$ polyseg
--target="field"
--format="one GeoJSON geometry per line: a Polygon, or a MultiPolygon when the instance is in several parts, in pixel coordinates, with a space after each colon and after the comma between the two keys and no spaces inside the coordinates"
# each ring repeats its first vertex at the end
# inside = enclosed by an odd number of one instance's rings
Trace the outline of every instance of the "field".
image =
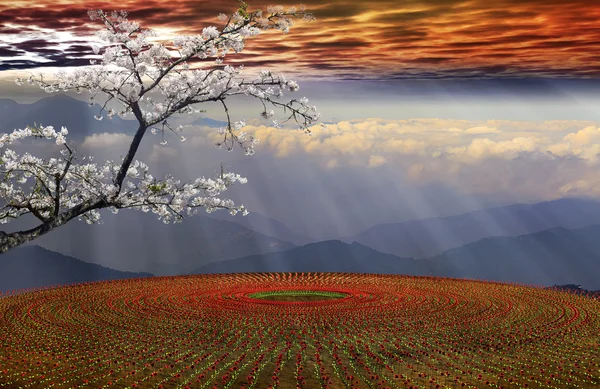
{"type": "Polygon", "coordinates": [[[552,290],[515,285],[452,279],[385,275],[261,273],[150,278],[83,284],[24,293],[0,298],[0,387],[13,388],[255,388],[582,388],[600,388],[600,301],[593,297],[552,290]]]}

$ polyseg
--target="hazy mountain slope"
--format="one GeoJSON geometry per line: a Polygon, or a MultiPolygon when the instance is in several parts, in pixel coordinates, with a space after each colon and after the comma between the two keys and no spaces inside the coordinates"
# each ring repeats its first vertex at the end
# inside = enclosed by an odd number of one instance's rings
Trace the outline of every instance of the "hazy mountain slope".
{"type": "Polygon", "coordinates": [[[216,120],[209,118],[205,118],[201,117],[191,122],[190,124],[196,126],[218,127],[223,127],[227,126],[227,122],[226,121],[222,121],[216,120]]]}
{"type": "Polygon", "coordinates": [[[350,244],[335,240],[313,243],[286,251],[261,255],[252,255],[218,263],[212,263],[196,269],[194,273],[271,272],[276,271],[381,273],[423,275],[477,279],[540,285],[579,284],[590,290],[600,289],[600,224],[574,230],[558,228],[516,237],[492,237],[449,250],[437,256],[427,259],[413,260],[382,253],[355,242],[350,244]]]}
{"type": "Polygon", "coordinates": [[[212,263],[195,270],[192,274],[211,273],[256,272],[337,272],[360,273],[399,273],[416,275],[421,274],[429,274],[428,263],[410,259],[400,258],[393,255],[382,253],[357,243],[348,244],[337,240],[330,240],[305,245],[287,251],[257,255],[253,255],[226,261],[212,263]]]}
{"type": "Polygon", "coordinates": [[[435,275],[470,278],[543,285],[564,284],[578,284],[587,289],[600,289],[600,225],[593,225],[581,229],[569,230],[561,227],[531,234],[514,237],[492,237],[449,250],[428,260],[432,262],[435,275]]]}
{"type": "MultiPolygon", "coordinates": [[[[283,251],[241,257],[209,263],[190,273],[281,272],[334,272],[430,275],[543,285],[577,284],[588,290],[600,290],[600,224],[574,230],[560,228],[514,237],[491,237],[450,250],[429,259],[415,260],[382,253],[355,242],[351,244],[333,240],[313,243],[283,251]]],[[[84,262],[35,246],[27,246],[12,250],[0,256],[0,290],[4,290],[96,280],[147,276],[150,274],[126,273],[84,262]]],[[[227,234],[233,233],[226,221],[221,232],[227,234]]],[[[253,234],[239,225],[238,234],[253,234]]],[[[182,263],[175,263],[169,269],[178,269],[182,263]]],[[[206,250],[212,249],[209,243],[206,250]]],[[[229,254],[235,252],[223,250],[229,254]]],[[[190,261],[186,265],[198,262],[190,261]]]]}
{"type": "Polygon", "coordinates": [[[214,219],[204,215],[198,215],[184,219],[181,223],[166,225],[157,219],[155,215],[134,210],[123,210],[116,216],[107,211],[103,213],[104,224],[90,225],[75,220],[39,238],[36,243],[42,246],[65,254],[87,259],[91,262],[117,269],[135,271],[147,271],[157,275],[171,275],[184,273],[210,262],[235,258],[242,256],[290,249],[296,245],[248,229],[236,223],[214,219]]]}
{"type": "Polygon", "coordinates": [[[63,94],[51,95],[31,104],[19,104],[9,99],[0,99],[0,133],[8,133],[18,128],[24,128],[35,123],[47,126],[52,125],[58,131],[64,125],[69,131],[68,139],[79,141],[94,133],[133,133],[136,128],[134,120],[124,120],[118,116],[108,119],[105,112],[103,112],[104,119],[100,121],[94,119],[94,115],[99,115],[101,106],[97,104],[91,107],[85,102],[63,94]]]}
{"type": "Polygon", "coordinates": [[[83,282],[144,277],[152,277],[150,273],[141,273],[123,272],[83,261],[48,250],[39,246],[24,246],[9,251],[0,256],[0,291],[10,291],[18,289],[69,284],[83,282]]]}
{"type": "Polygon", "coordinates": [[[424,258],[439,254],[446,250],[493,236],[514,236],[532,233],[556,227],[579,228],[600,222],[600,202],[581,199],[562,199],[553,201],[531,204],[520,204],[481,210],[454,216],[416,220],[398,223],[379,224],[354,236],[342,240],[355,241],[386,253],[417,258],[424,258]]]}
{"type": "Polygon", "coordinates": [[[276,220],[260,214],[252,212],[245,216],[238,214],[234,216],[226,212],[217,212],[210,214],[210,217],[215,219],[235,222],[251,230],[285,241],[293,243],[297,245],[302,245],[316,241],[316,239],[306,236],[292,230],[282,223],[276,220]]]}

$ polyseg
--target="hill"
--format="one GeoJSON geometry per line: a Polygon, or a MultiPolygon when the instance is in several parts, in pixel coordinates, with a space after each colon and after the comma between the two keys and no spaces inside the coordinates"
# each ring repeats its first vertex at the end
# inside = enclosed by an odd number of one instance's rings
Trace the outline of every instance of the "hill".
{"type": "Polygon", "coordinates": [[[69,139],[81,141],[86,137],[94,133],[133,133],[136,127],[134,122],[130,120],[124,120],[118,116],[108,119],[103,112],[104,119],[100,121],[93,118],[100,113],[101,106],[97,104],[91,107],[85,102],[63,94],[58,94],[43,98],[32,104],[21,104],[9,99],[0,99],[0,133],[9,133],[18,128],[24,128],[35,123],[47,126],[51,125],[58,131],[64,125],[69,131],[69,139]]]}
{"type": "Polygon", "coordinates": [[[411,259],[401,258],[393,255],[382,253],[355,242],[351,244],[345,243],[338,240],[330,240],[305,245],[290,250],[260,255],[252,255],[225,261],[211,263],[197,269],[190,274],[195,274],[245,272],[330,272],[363,273],[424,275],[429,273],[428,263],[411,259]]]}
{"type": "Polygon", "coordinates": [[[253,254],[258,254],[291,249],[296,245],[248,229],[234,222],[214,219],[202,214],[187,218],[180,223],[167,226],[157,219],[155,215],[134,210],[123,210],[116,215],[103,211],[103,224],[89,225],[75,220],[39,238],[36,243],[49,249],[80,258],[85,258],[91,262],[117,269],[135,271],[145,271],[158,275],[172,275],[184,273],[213,261],[225,260],[253,254]]]}
{"type": "Polygon", "coordinates": [[[234,216],[226,212],[216,212],[209,215],[210,218],[238,223],[246,228],[262,234],[276,238],[280,240],[290,242],[296,245],[302,245],[314,242],[316,239],[302,234],[292,230],[282,223],[272,218],[253,212],[245,216],[238,214],[234,216]]]}
{"type": "Polygon", "coordinates": [[[515,237],[491,237],[447,251],[430,259],[435,269],[434,274],[444,276],[542,285],[567,284],[577,284],[588,290],[600,289],[600,224],[572,230],[557,228],[515,237]]]}
{"type": "Polygon", "coordinates": [[[583,199],[562,199],[534,204],[518,204],[481,210],[459,215],[376,225],[352,237],[341,239],[345,241],[355,241],[380,251],[400,256],[419,258],[431,257],[449,249],[494,236],[515,236],[533,233],[557,227],[572,229],[600,223],[600,202],[583,199]]]}
{"type": "Polygon", "coordinates": [[[199,118],[190,123],[190,124],[196,126],[218,127],[222,127],[227,126],[228,123],[226,121],[222,121],[216,120],[209,118],[199,118]]]}
{"type": "Polygon", "coordinates": [[[312,243],[286,251],[261,255],[252,255],[221,262],[208,264],[195,270],[191,274],[249,272],[340,272],[386,274],[428,275],[519,283],[531,285],[545,285],[578,284],[589,290],[600,289],[600,225],[593,225],[581,229],[571,230],[560,228],[514,237],[492,237],[449,250],[439,255],[426,259],[403,258],[390,254],[385,254],[356,242],[350,244],[335,240],[312,243]]]}
{"type": "Polygon", "coordinates": [[[0,291],[11,291],[17,289],[31,288],[58,285],[95,281],[113,280],[129,278],[152,277],[151,273],[144,273],[124,272],[86,262],[37,246],[23,246],[0,255],[0,291]]]}

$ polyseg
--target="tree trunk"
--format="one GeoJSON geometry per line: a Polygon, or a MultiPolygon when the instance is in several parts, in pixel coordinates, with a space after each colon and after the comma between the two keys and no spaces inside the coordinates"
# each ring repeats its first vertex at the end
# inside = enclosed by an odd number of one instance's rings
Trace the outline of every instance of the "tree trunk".
{"type": "Polygon", "coordinates": [[[138,121],[139,126],[130,145],[128,152],[125,157],[114,181],[114,184],[118,186],[117,196],[121,192],[122,184],[124,180],[128,170],[136,154],[140,144],[147,129],[147,126],[144,119],[140,108],[137,102],[132,104],[132,110],[138,121]]]}

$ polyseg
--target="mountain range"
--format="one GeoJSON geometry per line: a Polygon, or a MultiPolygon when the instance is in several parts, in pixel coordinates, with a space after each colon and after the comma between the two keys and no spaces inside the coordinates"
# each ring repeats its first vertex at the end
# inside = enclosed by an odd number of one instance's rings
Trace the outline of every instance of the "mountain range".
{"type": "Polygon", "coordinates": [[[125,120],[118,116],[108,119],[105,111],[101,114],[105,117],[99,121],[94,119],[94,115],[100,114],[101,106],[97,104],[91,107],[87,103],[64,94],[57,94],[39,100],[31,104],[20,104],[10,99],[0,99],[0,116],[2,120],[0,124],[0,133],[9,133],[16,129],[22,129],[35,123],[39,125],[52,126],[58,131],[64,126],[69,130],[68,140],[82,141],[85,137],[95,133],[133,133],[136,128],[134,120],[125,120]]]}
{"type": "Polygon", "coordinates": [[[151,273],[124,272],[85,262],[75,258],[51,251],[36,245],[16,248],[0,256],[0,292],[4,292],[22,289],[53,286],[95,281],[113,280],[130,278],[153,277],[151,273]]]}
{"type": "MultiPolygon", "coordinates": [[[[240,271],[268,259],[286,258],[287,254],[264,256],[273,252],[285,252],[318,240],[299,235],[273,219],[253,213],[247,216],[229,216],[224,212],[199,215],[185,219],[182,223],[166,227],[152,215],[137,211],[121,211],[117,216],[106,212],[102,225],[90,225],[74,221],[38,239],[35,243],[52,250],[94,263],[120,270],[149,272],[158,275],[170,275],[183,274],[198,269],[202,272],[226,266],[231,271],[240,271]],[[250,262],[237,268],[229,262],[223,266],[215,263],[248,257],[250,262]]],[[[537,210],[536,218],[545,222],[528,223],[529,229],[544,224],[563,223],[562,230],[546,229],[544,233],[518,234],[521,229],[516,221],[509,222],[498,220],[505,227],[500,231],[510,236],[493,237],[494,230],[482,228],[480,232],[472,225],[486,225],[472,223],[470,228],[458,222],[478,220],[471,214],[403,223],[401,225],[426,225],[435,221],[446,224],[446,236],[458,231],[455,235],[464,237],[458,243],[481,237],[472,242],[462,244],[424,258],[435,261],[436,266],[429,267],[420,274],[434,273],[439,275],[491,279],[540,284],[591,283],[588,274],[594,274],[594,268],[588,270],[590,263],[579,263],[582,253],[600,254],[600,247],[594,246],[594,233],[582,237],[584,244],[580,244],[577,236],[589,230],[578,230],[564,227],[592,224],[597,203],[586,200],[565,199],[541,204],[510,206],[504,212],[498,208],[490,210],[487,215],[515,214],[515,209],[525,209],[518,220],[530,220],[531,209],[537,210]],[[534,243],[527,247],[525,236],[529,236],[534,243]],[[552,247],[553,241],[561,241],[561,247],[552,247]],[[535,272],[521,279],[519,273],[535,272]],[[570,262],[574,262],[566,267],[556,265],[570,262]],[[555,236],[564,236],[566,241],[560,240],[555,236]],[[564,278],[568,274],[573,274],[575,278],[564,278]],[[463,233],[459,231],[471,231],[471,235],[463,233]],[[569,208],[573,217],[567,217],[569,208]],[[557,279],[553,274],[561,274],[557,279]],[[534,272],[539,266],[543,269],[534,272]]],[[[420,235],[414,231],[410,231],[415,243],[434,245],[437,236],[429,234],[420,235]]],[[[416,256],[393,254],[356,240],[362,246],[399,258],[415,258],[416,256]]],[[[391,242],[411,241],[399,231],[392,229],[398,235],[388,235],[391,242]]],[[[331,268],[327,261],[321,260],[325,268],[331,268]]],[[[375,262],[367,259],[368,267],[372,267],[375,262]]],[[[373,272],[386,272],[375,266],[373,272]]],[[[487,224],[493,224],[493,219],[484,219],[487,224]]],[[[362,268],[354,266],[357,271],[362,272],[362,268]]],[[[345,253],[333,258],[343,258],[345,253]]]]}
{"type": "MultiPolygon", "coordinates": [[[[85,101],[74,98],[63,93],[59,93],[41,99],[31,104],[22,104],[8,98],[0,99],[0,117],[4,118],[0,124],[0,133],[9,133],[16,129],[24,128],[35,123],[47,126],[51,125],[58,131],[64,125],[69,131],[69,138],[81,142],[85,137],[95,133],[122,133],[131,134],[135,132],[137,123],[130,115],[128,120],[123,119],[117,115],[109,120],[104,110],[102,113],[103,119],[99,121],[93,117],[101,112],[101,105],[97,104],[91,106],[85,101]]],[[[197,126],[219,127],[226,126],[228,122],[201,117],[194,120],[189,124],[197,126]]],[[[188,116],[174,115],[179,120],[185,120],[188,116]]]]}
{"type": "Polygon", "coordinates": [[[290,242],[296,245],[302,245],[320,240],[313,237],[307,236],[292,230],[282,223],[272,218],[259,214],[261,213],[252,212],[245,216],[240,214],[232,215],[227,212],[213,212],[209,217],[219,220],[234,222],[241,225],[250,230],[261,233],[265,235],[274,237],[280,240],[290,242]]]}
{"type": "Polygon", "coordinates": [[[198,118],[190,123],[190,125],[198,126],[217,127],[223,127],[227,126],[228,123],[226,121],[222,121],[216,120],[209,118],[198,118]]]}
{"type": "Polygon", "coordinates": [[[493,236],[515,236],[537,232],[557,227],[574,229],[600,223],[600,202],[586,199],[566,198],[532,204],[519,204],[480,210],[454,216],[432,218],[394,223],[378,224],[354,236],[339,239],[348,242],[355,241],[383,252],[405,257],[426,258],[439,254],[446,250],[493,236]]]}
{"type": "Polygon", "coordinates": [[[431,272],[427,261],[421,261],[410,258],[402,258],[389,254],[382,253],[356,242],[350,244],[337,240],[328,240],[309,244],[286,251],[269,253],[260,255],[252,255],[225,261],[214,262],[195,270],[190,274],[199,274],[243,272],[334,272],[357,273],[397,274],[424,275],[431,272]]]}
{"type": "Polygon", "coordinates": [[[561,227],[514,237],[490,237],[459,247],[451,249],[429,259],[435,263],[435,274],[450,277],[471,278],[539,285],[566,284],[578,284],[587,289],[600,289],[600,225],[593,225],[571,230],[561,227]]]}
{"type": "Polygon", "coordinates": [[[579,284],[588,289],[600,289],[600,224],[573,230],[559,228],[513,237],[490,237],[446,251],[436,256],[425,259],[402,258],[391,254],[385,254],[356,242],[350,244],[337,240],[313,243],[282,252],[254,255],[209,264],[194,270],[194,274],[245,272],[338,272],[361,273],[401,274],[448,277],[519,283],[530,285],[579,284]]]}
{"type": "MultiPolygon", "coordinates": [[[[357,242],[347,243],[337,240],[330,240],[312,243],[297,247],[290,244],[280,246],[281,251],[265,252],[268,248],[255,246],[244,240],[243,236],[253,236],[251,231],[239,225],[236,238],[231,222],[217,221],[224,224],[220,232],[233,233],[232,245],[221,242],[218,246],[231,257],[235,252],[226,248],[240,243],[238,254],[245,247],[253,248],[262,253],[228,258],[219,255],[215,250],[212,254],[218,259],[181,274],[235,273],[242,272],[332,272],[398,274],[465,278],[545,286],[554,285],[577,284],[588,290],[600,290],[600,224],[577,229],[555,228],[535,233],[511,237],[490,237],[452,249],[427,259],[404,258],[378,251],[357,242]]],[[[85,262],[36,246],[27,246],[12,250],[0,256],[0,290],[17,289],[98,280],[149,276],[153,274],[124,272],[85,262]]],[[[204,263],[205,258],[190,253],[187,268],[196,263],[204,263]]],[[[173,273],[181,264],[176,262],[170,267],[163,263],[173,273]]],[[[97,247],[91,246],[90,252],[96,251],[97,247]]],[[[118,258],[127,258],[123,252],[118,258]]],[[[207,251],[216,249],[208,245],[207,251]]]]}

